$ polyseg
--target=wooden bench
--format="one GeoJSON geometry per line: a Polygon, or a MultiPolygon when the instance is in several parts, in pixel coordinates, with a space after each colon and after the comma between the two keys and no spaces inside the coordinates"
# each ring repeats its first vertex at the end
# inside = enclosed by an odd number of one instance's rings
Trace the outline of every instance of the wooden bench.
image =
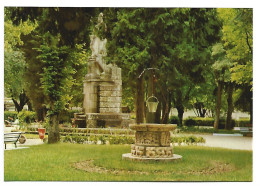
{"type": "Polygon", "coordinates": [[[17,145],[16,144],[20,137],[21,137],[22,133],[23,132],[13,132],[9,133],[5,133],[4,136],[4,140],[5,148],[6,150],[6,145],[7,143],[11,143],[15,144],[15,148],[17,148],[17,145]]]}

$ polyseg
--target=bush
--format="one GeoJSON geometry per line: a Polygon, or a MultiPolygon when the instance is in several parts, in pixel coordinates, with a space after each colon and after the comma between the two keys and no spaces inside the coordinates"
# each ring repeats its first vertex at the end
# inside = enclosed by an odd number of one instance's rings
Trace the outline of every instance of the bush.
{"type": "MultiPolygon", "coordinates": [[[[213,128],[214,124],[214,118],[209,118],[193,117],[189,117],[186,119],[184,119],[184,126],[189,126],[187,127],[196,126],[212,126],[213,128]]],[[[226,118],[220,118],[219,123],[219,129],[224,129],[225,127],[226,122],[226,118]]],[[[237,124],[235,124],[239,121],[232,120],[232,124],[231,122],[232,129],[235,125],[239,125],[237,124]]],[[[249,122],[243,121],[240,122],[243,123],[247,123],[249,122]]]]}
{"type": "Polygon", "coordinates": [[[30,123],[35,122],[36,116],[36,112],[29,111],[23,110],[20,112],[19,111],[18,118],[20,123],[25,123],[29,124],[30,123]]]}
{"type": "Polygon", "coordinates": [[[235,121],[235,126],[238,127],[246,127],[247,124],[250,124],[250,119],[240,119],[235,121]]]}
{"type": "Polygon", "coordinates": [[[213,128],[200,128],[197,126],[192,126],[190,127],[184,126],[179,129],[183,132],[187,132],[190,133],[188,132],[195,133],[213,133],[217,131],[213,128]]]}
{"type": "Polygon", "coordinates": [[[195,119],[191,117],[188,118],[184,120],[184,125],[189,127],[192,126],[196,126],[197,124],[195,119]]]}
{"type": "Polygon", "coordinates": [[[196,123],[196,126],[214,126],[214,119],[212,118],[205,118],[198,117],[194,118],[194,119],[196,123]]]}
{"type": "Polygon", "coordinates": [[[135,140],[134,137],[120,136],[112,136],[98,135],[100,136],[94,135],[89,136],[75,135],[66,135],[63,140],[63,142],[76,143],[77,143],[81,144],[90,142],[95,144],[99,141],[102,143],[100,144],[105,144],[108,140],[109,144],[134,144],[135,140]]]}
{"type": "Polygon", "coordinates": [[[179,125],[179,118],[176,116],[171,116],[169,119],[169,123],[171,124],[175,124],[179,125]]]}
{"type": "Polygon", "coordinates": [[[111,136],[108,138],[109,144],[134,144],[135,140],[133,137],[121,136],[111,136]]]}
{"type": "Polygon", "coordinates": [[[185,136],[181,137],[171,137],[171,142],[174,143],[178,143],[180,145],[181,143],[190,144],[205,143],[205,139],[203,137],[189,136],[185,136]]]}
{"type": "Polygon", "coordinates": [[[184,125],[187,126],[214,126],[214,120],[213,118],[209,118],[195,117],[190,117],[184,120],[184,125]]]}
{"type": "MultiPolygon", "coordinates": [[[[220,118],[219,123],[219,129],[225,129],[226,122],[226,118],[220,118]]],[[[231,127],[232,129],[235,125],[236,121],[232,119],[231,123],[231,127]]]]}
{"type": "Polygon", "coordinates": [[[4,111],[4,120],[7,120],[8,118],[9,117],[13,118],[15,120],[17,117],[17,113],[18,115],[17,111],[4,111]]]}

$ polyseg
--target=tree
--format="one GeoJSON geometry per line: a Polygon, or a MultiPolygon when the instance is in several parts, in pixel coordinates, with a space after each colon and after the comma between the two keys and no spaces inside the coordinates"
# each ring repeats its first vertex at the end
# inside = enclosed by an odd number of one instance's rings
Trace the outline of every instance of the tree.
{"type": "MultiPolygon", "coordinates": [[[[168,86],[172,86],[167,82],[173,74],[171,73],[174,68],[183,75],[188,74],[198,80],[202,76],[196,76],[202,69],[210,53],[207,46],[211,43],[214,43],[217,37],[216,34],[219,28],[218,23],[215,17],[216,13],[216,9],[151,9],[138,8],[136,9],[108,9],[104,12],[107,25],[107,32],[102,36],[108,38],[108,60],[116,63],[125,71],[129,78],[127,79],[136,79],[143,69],[150,68],[160,68],[159,80],[168,86]],[[170,76],[164,76],[167,72],[170,76]]],[[[144,105],[140,101],[144,94],[139,93],[136,98],[136,105],[144,105]]],[[[140,79],[137,79],[135,91],[142,90],[140,79]]],[[[136,107],[137,113],[143,113],[142,107],[136,107]]],[[[170,98],[170,92],[165,90],[165,97],[170,98]]],[[[151,89],[148,88],[147,97],[152,94],[151,89]]],[[[151,87],[151,80],[148,80],[148,87],[151,87]]],[[[169,100],[164,101],[169,105],[169,100]]],[[[149,117],[145,119],[150,120],[149,117]]]]}
{"type": "Polygon", "coordinates": [[[211,117],[214,115],[215,105],[215,100],[216,94],[215,96],[214,92],[216,88],[215,78],[210,65],[209,65],[203,70],[202,74],[205,81],[197,83],[191,91],[191,93],[189,103],[191,104],[195,114],[199,117],[207,117],[205,116],[211,117]]]}
{"type": "Polygon", "coordinates": [[[245,111],[248,111],[250,114],[250,122],[252,123],[253,114],[252,103],[253,105],[252,97],[252,93],[249,94],[248,91],[252,91],[253,81],[253,67],[252,69],[253,62],[252,58],[253,52],[253,39],[252,34],[253,32],[252,9],[244,8],[238,8],[236,9],[218,9],[218,15],[223,23],[222,31],[223,35],[222,39],[224,43],[224,47],[226,51],[227,57],[233,64],[232,68],[230,68],[231,76],[231,82],[235,83],[235,84],[240,86],[240,88],[244,90],[241,92],[247,92],[246,96],[245,98],[239,97],[246,100],[244,103],[247,105],[249,102],[249,105],[245,111]]]}
{"type": "MultiPolygon", "coordinates": [[[[217,90],[216,107],[215,118],[214,127],[217,131],[218,130],[220,114],[221,107],[221,103],[222,93],[224,86],[225,82],[229,82],[230,80],[230,73],[229,69],[231,68],[232,64],[230,60],[226,57],[226,52],[224,49],[222,44],[220,43],[218,43],[214,45],[212,49],[212,54],[213,58],[215,61],[213,65],[212,66],[213,69],[215,74],[215,79],[217,86],[217,90]]],[[[231,113],[232,115],[232,110],[231,113]]]]}
{"type": "Polygon", "coordinates": [[[48,143],[54,143],[58,142],[60,137],[59,134],[59,118],[61,111],[63,111],[68,103],[71,99],[71,96],[69,94],[71,88],[73,84],[73,77],[72,79],[73,69],[71,63],[67,60],[68,54],[68,47],[58,47],[57,42],[59,38],[55,38],[47,32],[43,37],[43,43],[39,48],[35,49],[40,53],[38,57],[43,65],[43,73],[39,76],[41,76],[41,82],[44,94],[46,97],[46,104],[48,111],[49,122],[48,143]]]}
{"type": "Polygon", "coordinates": [[[32,49],[39,48],[42,43],[42,37],[48,30],[52,36],[59,38],[57,45],[61,47],[66,45],[71,48],[68,60],[73,61],[73,69],[78,72],[73,74],[74,79],[76,79],[71,92],[73,98],[70,103],[77,106],[82,96],[82,80],[86,72],[87,52],[84,48],[89,45],[89,34],[91,26],[91,16],[93,16],[98,9],[92,8],[51,8],[29,7],[8,7],[9,14],[14,24],[19,24],[20,21],[25,21],[28,19],[37,24],[39,26],[30,34],[21,36],[24,46],[22,49],[25,55],[27,66],[28,67],[25,72],[25,79],[27,83],[25,87],[28,96],[32,102],[33,107],[36,111],[38,120],[43,120],[47,111],[46,106],[46,98],[44,94],[40,79],[43,72],[43,65],[37,57],[40,53],[32,49]]]}
{"type": "Polygon", "coordinates": [[[26,64],[23,52],[18,48],[24,44],[21,38],[21,34],[27,35],[35,29],[36,25],[32,24],[30,21],[26,21],[18,25],[14,25],[10,19],[8,10],[5,12],[4,35],[5,33],[4,45],[4,74],[5,72],[4,80],[5,94],[11,97],[15,105],[16,110],[19,112],[23,109],[24,106],[27,102],[29,105],[29,98],[28,98],[25,90],[24,75],[26,68],[26,64]]]}
{"type": "Polygon", "coordinates": [[[27,67],[24,74],[24,81],[26,82],[25,87],[24,87],[30,100],[31,100],[32,106],[37,115],[37,120],[40,121],[44,121],[44,119],[46,115],[47,110],[45,104],[45,96],[43,92],[43,88],[42,88],[40,79],[43,72],[43,63],[41,63],[40,59],[36,58],[41,54],[37,51],[32,49],[37,48],[39,48],[42,42],[42,38],[37,31],[36,29],[35,31],[28,35],[22,35],[22,39],[24,43],[24,47],[21,49],[24,53],[24,55],[26,59],[26,63],[27,67]]]}

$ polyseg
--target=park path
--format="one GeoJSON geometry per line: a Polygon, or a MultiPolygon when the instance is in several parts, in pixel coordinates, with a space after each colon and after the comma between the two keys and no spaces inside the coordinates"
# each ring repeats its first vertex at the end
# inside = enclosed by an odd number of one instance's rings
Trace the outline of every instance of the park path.
{"type": "Polygon", "coordinates": [[[199,135],[202,136],[206,141],[205,146],[212,147],[219,147],[232,149],[247,150],[253,150],[253,139],[252,137],[234,136],[222,136],[204,135],[199,135]]]}
{"type": "Polygon", "coordinates": [[[193,135],[199,137],[199,136],[203,137],[206,141],[204,145],[203,143],[201,146],[214,147],[218,147],[231,149],[246,150],[253,150],[253,139],[252,137],[234,136],[217,136],[210,134],[176,134],[176,136],[188,136],[193,135]]]}
{"type": "MultiPolygon", "coordinates": [[[[234,136],[219,136],[200,134],[195,134],[195,136],[199,136],[203,137],[206,141],[206,143],[204,144],[202,144],[202,146],[213,147],[218,147],[231,149],[246,150],[252,150],[253,148],[253,139],[252,137],[234,136]]],[[[23,144],[19,144],[18,142],[18,147],[19,147],[44,144],[44,143],[42,140],[38,139],[27,139],[25,143],[23,144]]]]}

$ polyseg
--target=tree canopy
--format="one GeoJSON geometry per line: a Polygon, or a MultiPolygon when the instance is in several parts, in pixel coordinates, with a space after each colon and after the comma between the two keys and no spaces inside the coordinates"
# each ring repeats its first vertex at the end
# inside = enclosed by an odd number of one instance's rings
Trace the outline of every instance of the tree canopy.
{"type": "Polygon", "coordinates": [[[137,123],[148,122],[167,123],[171,107],[177,108],[180,121],[182,121],[184,110],[193,108],[198,115],[204,117],[208,115],[220,115],[220,112],[228,110],[229,115],[233,108],[233,101],[235,107],[251,113],[252,118],[252,81],[253,53],[252,9],[192,8],[107,8],[27,7],[5,7],[5,52],[5,93],[13,99],[20,106],[30,101],[37,114],[39,120],[44,120],[47,112],[50,119],[51,141],[58,141],[58,135],[59,114],[71,106],[81,106],[83,99],[82,91],[83,87],[82,82],[87,71],[87,62],[90,54],[89,43],[89,35],[94,31],[102,38],[108,38],[106,63],[113,63],[122,68],[123,90],[123,103],[128,104],[136,113],[137,123]],[[160,102],[154,115],[145,111],[145,100],[153,94],[156,96],[160,102]],[[94,24],[100,12],[104,13],[104,29],[95,30],[94,24]],[[139,76],[146,68],[153,68],[158,70],[145,71],[144,76],[139,76]],[[220,99],[223,93],[227,100],[220,99]]]}

